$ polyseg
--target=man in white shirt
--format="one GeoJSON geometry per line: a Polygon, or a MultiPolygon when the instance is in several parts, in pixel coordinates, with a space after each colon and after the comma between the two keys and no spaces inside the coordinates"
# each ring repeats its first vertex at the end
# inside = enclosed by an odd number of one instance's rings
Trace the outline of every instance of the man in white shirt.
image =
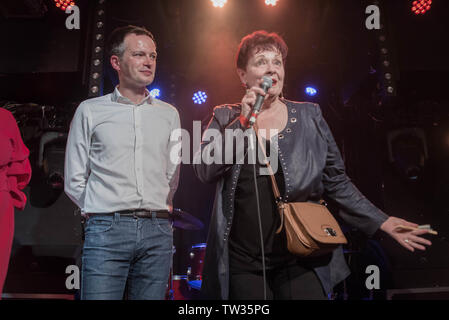
{"type": "Polygon", "coordinates": [[[113,300],[122,299],[127,284],[129,299],[164,299],[172,260],[173,233],[170,216],[173,196],[178,184],[179,170],[179,160],[169,158],[175,142],[170,139],[174,131],[180,127],[179,114],[173,106],[150,96],[146,87],[154,80],[157,54],[154,37],[147,29],[132,26],[115,29],[111,35],[108,47],[111,65],[118,72],[119,84],[111,94],[83,101],[78,108],[72,121],[67,144],[65,164],[65,192],[80,208],[86,218],[82,265],[81,299],[102,299],[113,300]]]}

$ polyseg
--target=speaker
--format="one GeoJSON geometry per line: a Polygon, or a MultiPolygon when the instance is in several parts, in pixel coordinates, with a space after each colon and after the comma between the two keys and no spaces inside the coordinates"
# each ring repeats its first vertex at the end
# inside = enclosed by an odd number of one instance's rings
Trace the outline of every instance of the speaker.
{"type": "Polygon", "coordinates": [[[444,140],[442,134],[445,131],[438,127],[427,127],[423,126],[421,130],[416,128],[397,130],[395,136],[389,135],[388,144],[390,152],[389,163],[383,166],[382,179],[382,194],[384,210],[389,215],[399,217],[418,224],[429,224],[437,231],[438,235],[423,235],[433,244],[424,251],[417,250],[411,252],[402,247],[394,240],[385,234],[381,235],[380,242],[391,262],[393,275],[393,289],[449,287],[449,271],[449,240],[449,206],[446,200],[449,195],[449,191],[446,186],[449,179],[449,171],[447,167],[447,156],[444,151],[446,147],[440,144],[444,140]],[[400,146],[394,150],[395,144],[391,141],[400,139],[400,146]],[[414,163],[419,170],[411,170],[414,163]]]}

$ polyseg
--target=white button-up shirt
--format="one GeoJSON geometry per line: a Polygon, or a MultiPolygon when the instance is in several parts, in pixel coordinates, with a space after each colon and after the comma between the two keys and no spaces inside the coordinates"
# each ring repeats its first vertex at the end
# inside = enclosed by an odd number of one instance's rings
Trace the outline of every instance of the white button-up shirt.
{"type": "Polygon", "coordinates": [[[179,114],[173,106],[150,96],[148,91],[146,98],[137,105],[121,95],[117,87],[114,92],[104,96],[83,101],[77,109],[71,123],[65,155],[65,192],[81,209],[83,213],[103,213],[134,209],[159,210],[171,210],[173,196],[178,184],[179,172],[179,161],[170,158],[171,149],[176,142],[170,140],[173,130],[180,128],[179,114]]]}

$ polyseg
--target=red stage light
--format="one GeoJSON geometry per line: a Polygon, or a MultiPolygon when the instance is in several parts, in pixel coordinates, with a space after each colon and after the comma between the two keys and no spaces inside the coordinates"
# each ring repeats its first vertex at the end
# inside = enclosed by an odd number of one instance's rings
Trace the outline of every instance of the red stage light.
{"type": "Polygon", "coordinates": [[[75,2],[72,0],[54,0],[56,7],[57,7],[64,11],[69,7],[71,6],[75,6],[75,2]]]}
{"type": "Polygon", "coordinates": [[[429,10],[430,10],[432,2],[432,0],[422,0],[416,1],[416,0],[412,2],[412,4],[411,11],[417,15],[419,14],[423,14],[429,10]]]}

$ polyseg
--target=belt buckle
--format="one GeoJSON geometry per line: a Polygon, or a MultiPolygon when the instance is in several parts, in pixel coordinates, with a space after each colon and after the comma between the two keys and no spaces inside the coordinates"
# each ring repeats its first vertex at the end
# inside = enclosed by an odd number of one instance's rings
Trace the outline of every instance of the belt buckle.
{"type": "Polygon", "coordinates": [[[132,216],[134,219],[138,219],[138,216],[136,215],[136,211],[133,211],[133,215],[132,216]]]}

